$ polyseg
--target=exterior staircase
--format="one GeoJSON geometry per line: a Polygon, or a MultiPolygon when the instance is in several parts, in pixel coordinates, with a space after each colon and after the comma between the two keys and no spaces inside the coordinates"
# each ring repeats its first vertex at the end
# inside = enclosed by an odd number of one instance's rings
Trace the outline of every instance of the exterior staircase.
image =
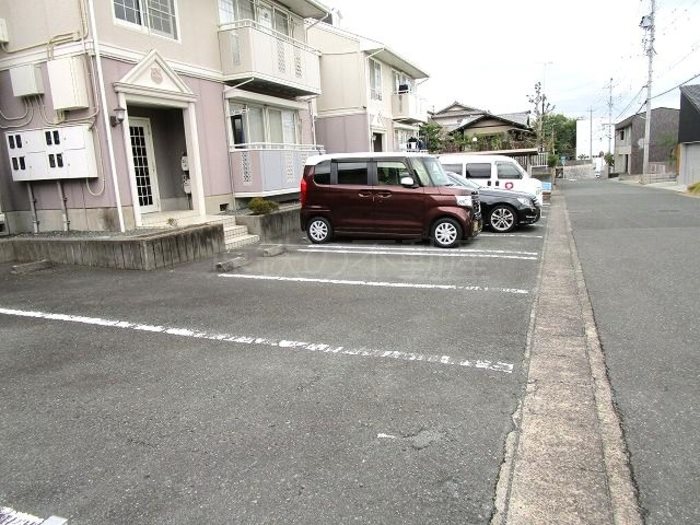
{"type": "Polygon", "coordinates": [[[224,229],[225,246],[227,251],[251,244],[255,244],[259,242],[259,236],[248,234],[248,230],[246,226],[237,225],[233,215],[207,215],[203,217],[190,210],[177,210],[179,211],[161,212],[143,214],[142,219],[142,229],[166,229],[205,224],[222,224],[224,229]]]}

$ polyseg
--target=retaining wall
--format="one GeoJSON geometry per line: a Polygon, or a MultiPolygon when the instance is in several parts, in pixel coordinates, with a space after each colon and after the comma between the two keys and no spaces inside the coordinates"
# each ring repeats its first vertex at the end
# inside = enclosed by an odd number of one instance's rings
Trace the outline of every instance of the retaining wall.
{"type": "MultiPolygon", "coordinates": [[[[205,259],[225,251],[223,226],[219,224],[210,224],[140,236],[107,238],[65,237],[16,238],[4,242],[11,242],[13,260],[20,262],[26,262],[47,259],[54,263],[136,270],[152,270],[172,267],[178,264],[205,259]]],[[[0,243],[0,261],[5,252],[0,243]]]]}
{"type": "Polygon", "coordinates": [[[258,235],[263,243],[282,239],[291,234],[301,232],[300,221],[300,206],[283,210],[279,210],[266,215],[245,215],[236,217],[236,223],[247,226],[249,234],[258,235]]]}

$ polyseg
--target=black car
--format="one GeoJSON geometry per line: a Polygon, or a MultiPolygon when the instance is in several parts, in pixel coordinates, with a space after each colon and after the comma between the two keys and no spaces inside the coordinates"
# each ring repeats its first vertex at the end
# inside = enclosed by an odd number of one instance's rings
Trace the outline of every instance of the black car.
{"type": "Polygon", "coordinates": [[[498,189],[484,188],[462,176],[451,172],[446,172],[452,184],[478,190],[480,199],[481,213],[484,220],[484,224],[497,233],[508,233],[523,224],[533,224],[540,219],[541,210],[534,196],[527,193],[498,189]]]}

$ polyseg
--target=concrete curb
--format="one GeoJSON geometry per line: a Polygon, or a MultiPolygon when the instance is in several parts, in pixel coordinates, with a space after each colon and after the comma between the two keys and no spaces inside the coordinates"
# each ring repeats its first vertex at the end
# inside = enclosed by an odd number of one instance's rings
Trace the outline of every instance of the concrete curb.
{"type": "Polygon", "coordinates": [[[496,489],[492,525],[544,523],[642,524],[618,415],[615,408],[590,304],[577,255],[563,195],[556,193],[545,238],[544,253],[540,268],[536,301],[533,307],[523,367],[527,380],[524,396],[513,416],[515,429],[507,438],[504,459],[496,489]]]}
{"type": "Polygon", "coordinates": [[[578,255],[567,208],[564,209],[571,253],[575,272],[585,329],[589,362],[595,385],[595,397],[605,462],[609,490],[614,521],[615,525],[642,525],[643,519],[638,503],[638,495],[631,471],[629,456],[622,429],[621,419],[613,399],[612,389],[605,362],[605,357],[597,330],[592,306],[585,282],[582,267],[578,255]]]}

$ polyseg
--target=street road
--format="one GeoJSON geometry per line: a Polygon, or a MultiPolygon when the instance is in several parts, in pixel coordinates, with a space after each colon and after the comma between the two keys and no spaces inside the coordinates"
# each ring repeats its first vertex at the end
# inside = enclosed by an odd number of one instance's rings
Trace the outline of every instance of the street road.
{"type": "Polygon", "coordinates": [[[70,519],[70,525],[138,523],[189,524],[197,522],[236,523],[487,523],[493,511],[494,489],[514,411],[523,388],[522,363],[545,230],[545,221],[508,236],[486,235],[455,250],[433,250],[427,244],[342,242],[315,249],[297,238],[287,254],[274,258],[259,258],[235,273],[220,275],[212,271],[213,261],[152,273],[62,267],[22,276],[10,275],[8,265],[0,266],[0,450],[0,505],[39,516],[57,515],[70,519]]]}
{"type": "Polygon", "coordinates": [[[663,190],[636,187],[608,181],[564,182],[565,194],[576,244],[606,358],[609,373],[631,456],[631,462],[647,524],[700,524],[700,440],[700,414],[698,410],[700,350],[700,200],[663,190]]]}

